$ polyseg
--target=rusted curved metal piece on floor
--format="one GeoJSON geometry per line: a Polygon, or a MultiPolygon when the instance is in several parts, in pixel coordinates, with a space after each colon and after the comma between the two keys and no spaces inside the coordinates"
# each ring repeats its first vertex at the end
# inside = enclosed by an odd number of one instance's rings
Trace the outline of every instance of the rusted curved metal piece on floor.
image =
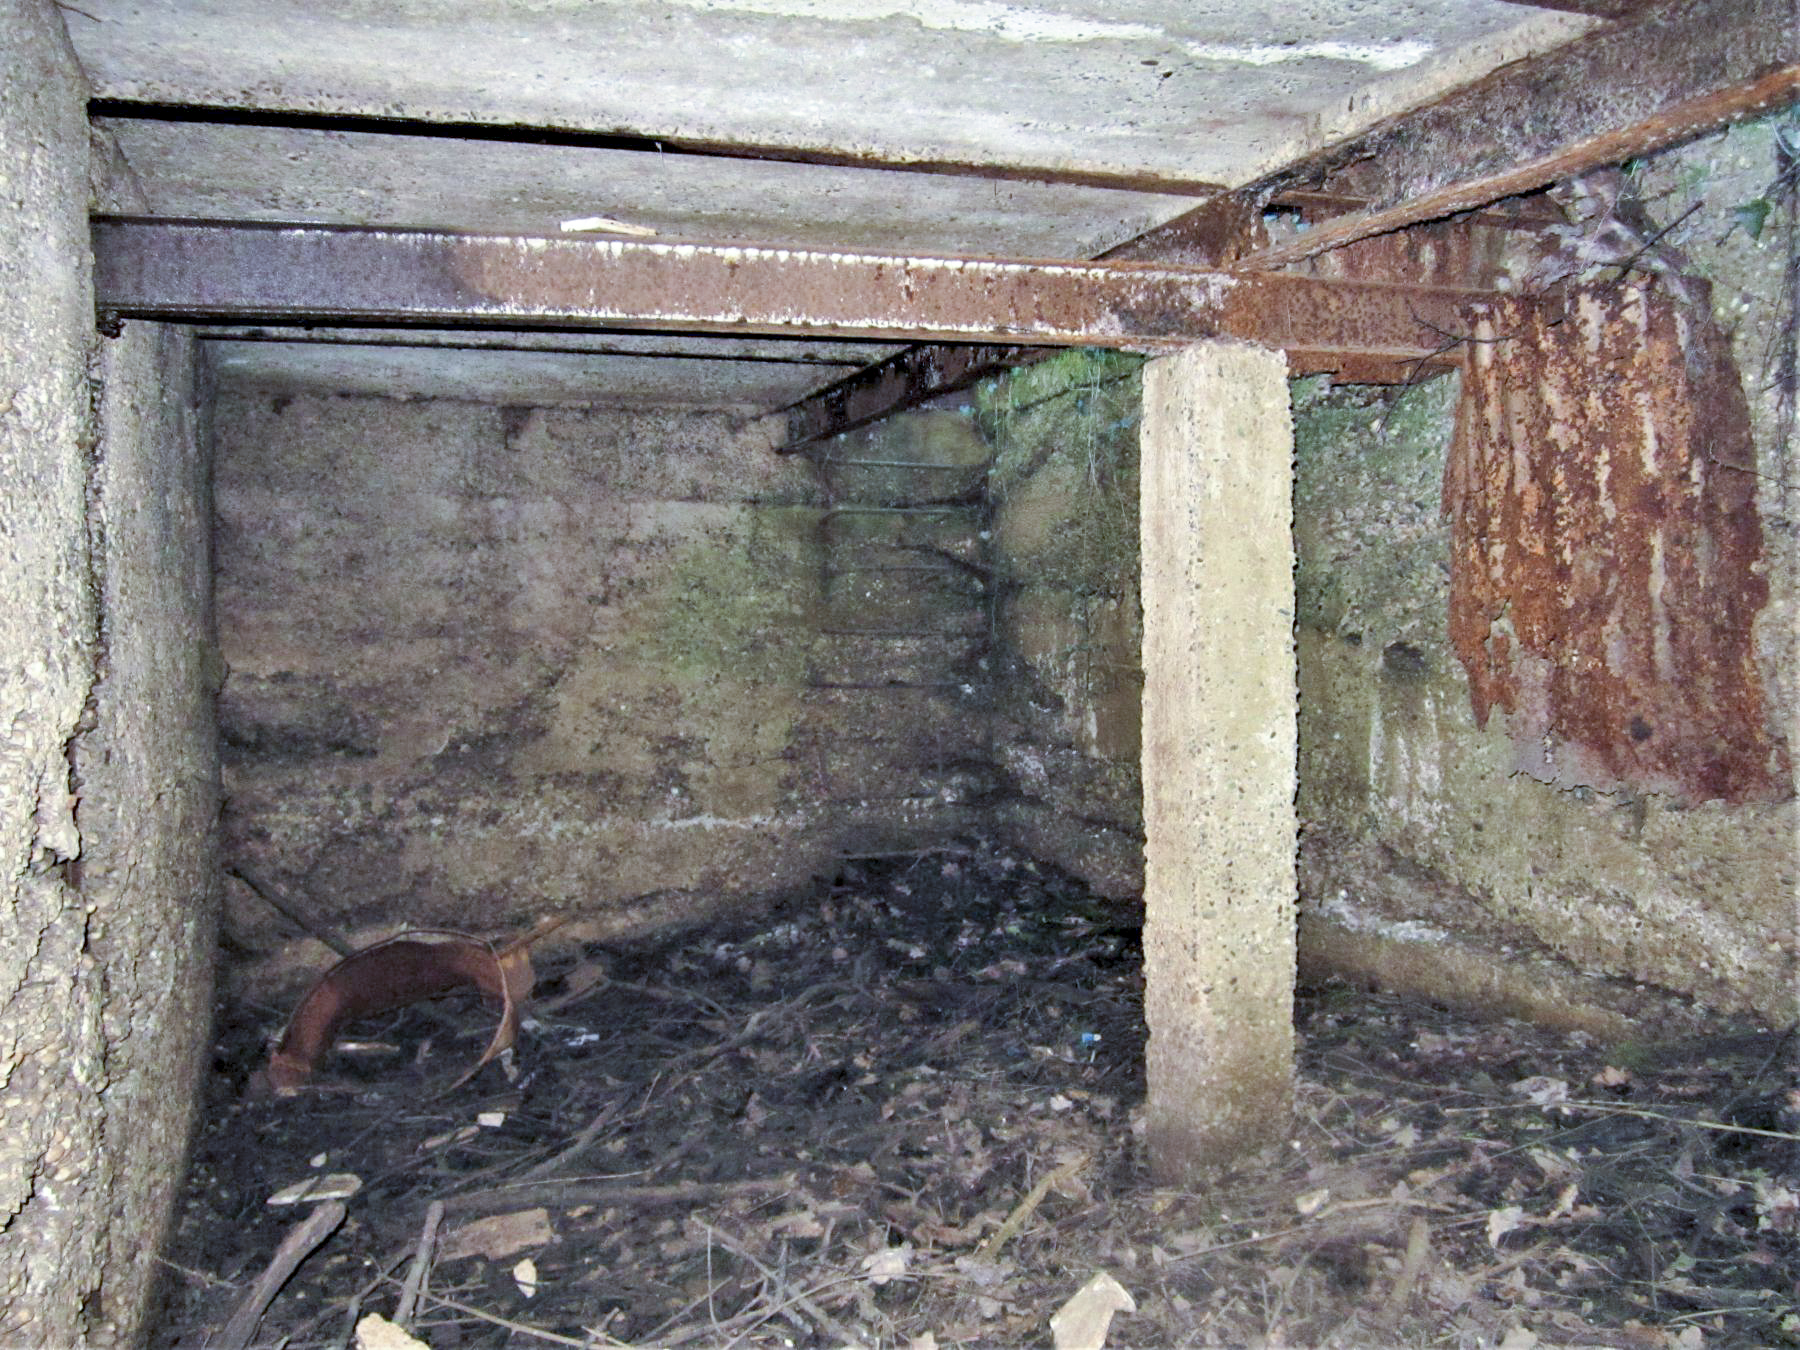
{"type": "Polygon", "coordinates": [[[309,1081],[345,1026],[361,1018],[394,1010],[471,985],[501,1008],[501,1017],[481,1058],[451,1086],[458,1086],[515,1042],[523,1004],[535,982],[527,942],[515,941],[499,950],[483,939],[447,930],[413,930],[382,941],[344,958],[320,977],[297,1006],[264,1072],[268,1089],[288,1094],[309,1081]]]}

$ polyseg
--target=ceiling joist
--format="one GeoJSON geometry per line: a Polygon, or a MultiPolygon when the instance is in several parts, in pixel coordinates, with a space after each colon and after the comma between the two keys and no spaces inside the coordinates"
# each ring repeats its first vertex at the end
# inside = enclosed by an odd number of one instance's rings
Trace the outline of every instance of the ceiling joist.
{"type": "MultiPolygon", "coordinates": [[[[1258,207],[1291,192],[1316,189],[1367,203],[1363,208],[1318,224],[1301,237],[1248,254],[1235,267],[1278,268],[1357,240],[1480,207],[1678,143],[1738,119],[1783,106],[1800,94],[1800,0],[1680,0],[1633,23],[1607,27],[1543,56],[1512,65],[1427,107],[1388,122],[1231,194],[1258,207]]],[[[1212,202],[1140,237],[1129,248],[1130,257],[1185,256],[1193,250],[1192,236],[1208,232],[1226,209],[1212,202]]]]}
{"type": "Polygon", "coordinates": [[[787,436],[778,453],[793,453],[814,442],[864,426],[937,397],[963,389],[996,372],[1039,359],[1049,351],[1012,345],[975,344],[969,345],[923,344],[912,346],[808,396],[786,410],[788,425],[787,436]]]}
{"type": "Polygon", "coordinates": [[[1207,338],[1237,338],[1276,348],[1335,351],[1399,361],[1441,356],[1446,334],[1463,331],[1466,305],[1481,292],[1399,287],[1275,274],[1236,276],[1193,267],[889,256],[730,246],[328,227],[100,219],[93,226],[96,299],[101,316],[207,322],[424,324],[498,328],[570,328],[1060,346],[1093,345],[1154,352],[1207,338]]]}
{"type": "Polygon", "coordinates": [[[115,121],[249,127],[309,132],[346,133],[529,146],[555,146],[692,159],[762,162],[1036,184],[1059,184],[1124,192],[1209,197],[1223,190],[1219,181],[1146,171],[1108,171],[1047,164],[993,162],[851,152],[821,147],[789,146],[699,138],[663,137],[623,131],[606,132],[550,125],[495,124],[452,120],[423,120],[370,114],[162,103],[98,97],[88,102],[89,117],[115,121]]]}

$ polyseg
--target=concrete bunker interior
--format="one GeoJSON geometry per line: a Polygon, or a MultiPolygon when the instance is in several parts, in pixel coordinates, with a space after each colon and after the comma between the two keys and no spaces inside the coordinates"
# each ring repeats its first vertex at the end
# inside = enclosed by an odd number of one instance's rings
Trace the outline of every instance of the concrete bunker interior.
{"type": "MultiPolygon", "coordinates": [[[[1793,386],[1796,270],[1792,39],[1776,37],[1718,89],[1681,88],[1671,107],[1717,97],[1716,124],[1664,127],[1628,156],[1579,159],[1475,203],[1452,172],[1436,208],[1396,205],[1325,155],[1298,177],[1204,199],[1214,212],[1071,255],[1202,270],[1241,263],[1319,290],[1269,290],[1251,318],[1110,293],[1097,313],[1139,326],[1097,343],[1095,310],[958,334],[928,305],[818,337],[764,309],[748,337],[658,312],[576,326],[309,313],[296,323],[247,301],[130,295],[112,225],[192,214],[156,202],[159,136],[268,131],[349,147],[373,128],[275,114],[234,118],[89,84],[104,65],[47,5],[8,7],[5,134],[22,168],[6,219],[7,283],[30,300],[6,335],[14,697],[6,802],[14,885],[5,1326],[49,1343],[143,1336],[197,1105],[208,1100],[213,973],[227,1017],[270,1025],[331,957],[308,924],[354,947],[415,927],[503,936],[563,916],[544,958],[742,921],[843,880],[949,867],[1004,893],[1013,867],[1071,879],[1130,917],[1151,890],[1149,1151],[1184,1176],[1189,1145],[1259,1120],[1281,1139],[1292,1103],[1291,978],[1403,992],[1612,1044],[1732,1024],[1790,1028],[1795,1014],[1793,386]],[[1407,347],[1297,329],[1364,285],[1480,294],[1407,347]],[[1568,548],[1571,566],[1547,589],[1480,548],[1502,533],[1525,553],[1568,548]],[[1486,356],[1531,321],[1509,299],[1558,295],[1527,365],[1486,356]],[[1636,441],[1584,403],[1600,369],[1640,419],[1636,441]],[[1529,443],[1565,451],[1499,488],[1494,465],[1529,443]],[[1610,633],[1612,647],[1546,646],[1529,624],[1610,633]],[[1610,496],[1645,444],[1679,457],[1610,496]],[[1643,581],[1655,604],[1644,625],[1607,576],[1643,581]],[[1330,249],[1315,240],[1381,209],[1399,213],[1330,249]],[[1517,504],[1552,485],[1566,507],[1549,522],[1517,504]],[[1239,1056],[1254,1090],[1211,1114],[1239,1056]],[[1190,950],[1225,927],[1239,950],[1190,950]],[[1616,433],[1598,483],[1581,468],[1616,433]]],[[[1692,5],[1626,22],[1782,31],[1780,6],[1692,5]]]]}

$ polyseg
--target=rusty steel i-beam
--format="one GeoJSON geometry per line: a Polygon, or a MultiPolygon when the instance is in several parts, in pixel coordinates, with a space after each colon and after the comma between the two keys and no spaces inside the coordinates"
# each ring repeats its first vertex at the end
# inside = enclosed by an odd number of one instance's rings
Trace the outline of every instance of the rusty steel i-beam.
{"type": "Polygon", "coordinates": [[[101,317],[207,322],[443,324],[503,328],[570,327],[669,330],[723,334],[1106,346],[1154,352],[1212,338],[1237,338],[1270,347],[1406,360],[1441,356],[1446,334],[1466,331],[1467,306],[1482,294],[1266,274],[1243,276],[1180,266],[890,256],[726,245],[462,234],[409,230],[101,218],[93,222],[96,302],[101,317]]]}

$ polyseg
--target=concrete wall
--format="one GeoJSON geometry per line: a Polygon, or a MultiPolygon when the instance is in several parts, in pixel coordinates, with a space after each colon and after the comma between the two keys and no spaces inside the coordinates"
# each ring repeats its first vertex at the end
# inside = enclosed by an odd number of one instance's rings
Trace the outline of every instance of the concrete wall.
{"type": "Polygon", "coordinates": [[[797,760],[812,767],[830,838],[850,858],[946,847],[981,821],[994,783],[988,716],[996,672],[991,656],[994,613],[986,484],[993,452],[960,399],[949,399],[811,448],[826,508],[818,527],[821,598],[808,674],[807,715],[794,745],[797,760]]]}
{"type": "MultiPolygon", "coordinates": [[[[0,1342],[59,1346],[136,1338],[172,1193],[182,1173],[199,1048],[208,1031],[215,772],[205,685],[208,574],[189,348],[163,331],[140,328],[96,351],[87,258],[90,161],[84,86],[51,5],[11,0],[0,6],[0,153],[6,200],[0,226],[0,494],[8,505],[0,577],[0,677],[5,683],[0,755],[0,876],[5,876],[0,949],[0,1113],[0,1342]]],[[[104,183],[111,164],[102,155],[91,175],[104,183]]]]}
{"type": "MultiPolygon", "coordinates": [[[[1515,771],[1519,755],[1500,716],[1476,728],[1466,674],[1448,643],[1450,528],[1440,509],[1460,385],[1448,376],[1405,391],[1294,381],[1301,704],[1302,969],[1313,976],[1338,973],[1611,1034],[1681,1010],[1669,992],[1702,1009],[1786,1021],[1795,1016],[1796,819],[1794,801],[1739,805],[1545,784],[1515,771]]],[[[1139,681],[1135,535],[1120,527],[1118,505],[1136,494],[1134,382],[1107,383],[1107,357],[1071,354],[1012,375],[983,394],[982,415],[996,447],[994,532],[1001,573],[1000,660],[1009,680],[997,693],[996,747],[1004,788],[997,816],[1016,841],[1123,895],[1142,886],[1135,723],[1126,694],[1139,681]]],[[[1783,486],[1800,477],[1791,411],[1780,400],[1782,352],[1793,347],[1795,288],[1788,218],[1774,209],[1755,238],[1747,228],[1776,173],[1774,120],[1745,126],[1651,161],[1637,188],[1670,220],[1701,199],[1679,236],[1690,265],[1714,281],[1713,306],[1732,343],[1751,410],[1769,601],[1754,624],[1759,668],[1773,730],[1793,740],[1796,683],[1795,533],[1783,486]]]]}
{"type": "MultiPolygon", "coordinates": [[[[1302,730],[1301,811],[1307,830],[1303,948],[1317,969],[1353,970],[1530,1015],[1610,1027],[1605,1010],[1632,1013],[1631,986],[1641,983],[1683,993],[1710,1009],[1786,1022],[1795,1016],[1795,802],[1731,805],[1655,793],[1551,785],[1513,770],[1521,758],[1500,715],[1477,729],[1464,670],[1446,641],[1448,527],[1438,508],[1459,386],[1447,378],[1401,395],[1302,383],[1296,393],[1302,730]]],[[[1772,124],[1763,122],[1659,158],[1638,187],[1669,220],[1703,200],[1678,237],[1695,269],[1714,279],[1714,309],[1733,339],[1741,381],[1751,400],[1769,601],[1756,621],[1759,672],[1777,736],[1793,726],[1794,533],[1781,485],[1796,478],[1791,424],[1780,426],[1774,360],[1794,320],[1787,223],[1775,214],[1757,240],[1738,224],[1738,207],[1756,200],[1776,173],[1772,124]]]]}
{"type": "Polygon", "coordinates": [[[159,325],[130,324],[118,339],[102,343],[96,368],[102,386],[95,522],[97,554],[103,560],[100,661],[91,704],[94,726],[77,740],[71,759],[81,798],[82,892],[91,908],[87,948],[105,975],[102,1033],[106,1048],[104,1148],[112,1172],[103,1311],[124,1329],[160,1275],[154,1255],[183,1179],[186,1146],[210,1040],[218,900],[218,761],[213,698],[219,666],[211,612],[210,508],[204,395],[196,380],[193,344],[184,332],[159,325]]]}
{"type": "Polygon", "coordinates": [[[1120,898],[1142,892],[1144,815],[1139,760],[1143,638],[1138,564],[1140,359],[1115,353],[1075,351],[1016,372],[982,390],[978,415],[995,452],[990,485],[998,592],[996,635],[999,648],[993,741],[1001,789],[994,802],[995,823],[1009,841],[1082,877],[1102,893],[1120,898]]]}
{"type": "MultiPolygon", "coordinates": [[[[226,768],[228,865],[301,900],[351,939],[403,925],[447,925],[500,933],[541,913],[578,913],[589,936],[692,917],[829,871],[814,763],[797,754],[820,593],[817,488],[805,462],[773,456],[766,430],[722,415],[615,413],[360,397],[272,394],[230,387],[217,399],[218,608],[228,674],[220,709],[226,768]]],[[[233,936],[253,948],[277,953],[295,932],[235,881],[228,897],[233,936]]]]}

